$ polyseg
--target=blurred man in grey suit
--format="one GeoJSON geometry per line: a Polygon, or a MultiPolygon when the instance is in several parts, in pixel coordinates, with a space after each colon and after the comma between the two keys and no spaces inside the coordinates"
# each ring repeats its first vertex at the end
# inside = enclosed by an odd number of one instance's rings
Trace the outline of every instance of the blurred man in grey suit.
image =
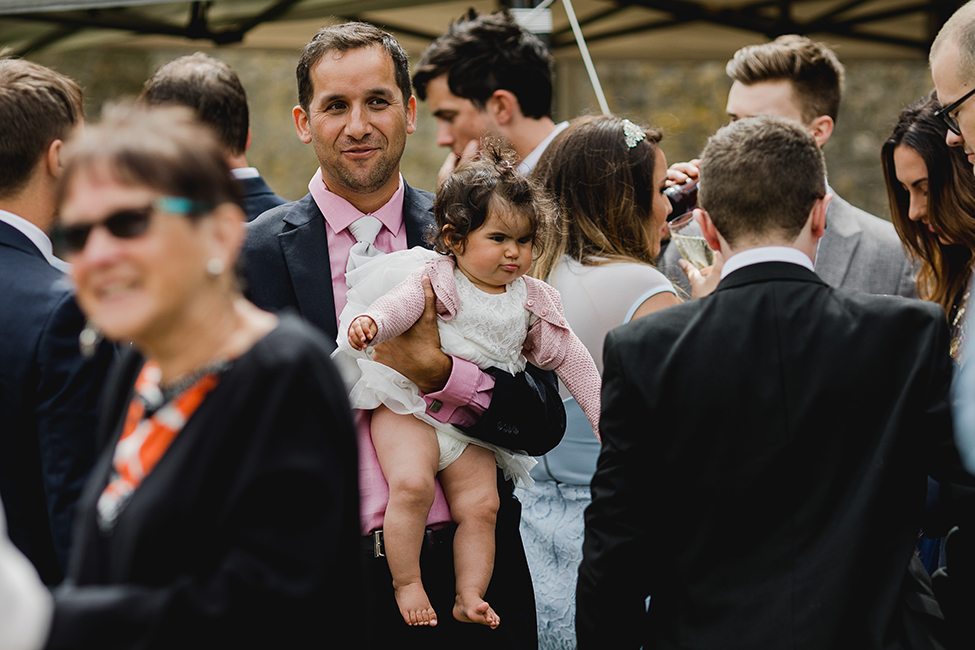
{"type": "MultiPolygon", "coordinates": [[[[822,148],[833,132],[842,95],[844,69],[833,52],[824,45],[796,35],[785,35],[772,42],[741,48],[728,63],[725,71],[734,81],[728,97],[727,112],[732,121],[759,115],[770,115],[799,121],[822,148]]],[[[873,293],[916,297],[916,288],[911,266],[892,224],[855,207],[840,197],[830,188],[834,198],[828,207],[826,232],[820,241],[815,272],[831,286],[873,293]]],[[[677,265],[680,255],[675,246],[667,246],[660,260],[660,265],[669,278],[690,293],[688,281],[677,265]]],[[[696,168],[685,165],[674,166],[696,177],[696,168]]]]}

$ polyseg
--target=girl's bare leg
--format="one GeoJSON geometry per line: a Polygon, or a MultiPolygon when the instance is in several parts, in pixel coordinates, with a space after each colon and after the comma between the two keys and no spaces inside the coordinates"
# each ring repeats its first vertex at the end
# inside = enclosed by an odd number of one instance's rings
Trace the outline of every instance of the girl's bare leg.
{"type": "Polygon", "coordinates": [[[500,618],[484,599],[493,571],[495,552],[495,527],[499,502],[497,487],[497,469],[493,451],[472,444],[468,446],[460,457],[440,473],[440,480],[457,528],[453,542],[456,584],[456,597],[452,615],[459,621],[480,623],[495,628],[500,624],[500,618]]]}
{"type": "Polygon", "coordinates": [[[390,495],[384,518],[383,531],[385,553],[393,580],[395,598],[405,622],[410,625],[437,625],[437,616],[422,585],[419,561],[426,521],[435,493],[434,480],[437,472],[439,457],[439,446],[434,429],[410,415],[405,416],[394,413],[383,405],[372,413],[371,435],[383,473],[389,485],[390,495]]]}

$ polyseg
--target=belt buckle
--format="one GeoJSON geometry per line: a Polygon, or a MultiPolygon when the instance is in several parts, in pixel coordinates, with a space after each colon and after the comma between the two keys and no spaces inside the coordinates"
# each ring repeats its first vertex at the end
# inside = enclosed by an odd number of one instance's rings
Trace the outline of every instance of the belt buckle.
{"type": "Polygon", "coordinates": [[[383,533],[382,529],[373,530],[373,548],[374,558],[385,557],[383,533]]]}

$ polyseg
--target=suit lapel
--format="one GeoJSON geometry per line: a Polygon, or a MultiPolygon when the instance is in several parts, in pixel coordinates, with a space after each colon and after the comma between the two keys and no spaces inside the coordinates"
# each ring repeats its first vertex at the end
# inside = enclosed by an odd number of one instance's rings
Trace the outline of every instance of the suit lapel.
{"type": "Polygon", "coordinates": [[[426,248],[430,247],[425,238],[426,231],[435,224],[432,215],[432,202],[430,195],[414,189],[404,182],[405,187],[404,192],[403,217],[406,228],[407,241],[408,247],[422,246],[426,248]]]}
{"type": "Polygon", "coordinates": [[[327,237],[324,219],[310,193],[294,205],[284,218],[284,222],[294,228],[280,233],[278,237],[288,269],[300,312],[303,317],[323,330],[333,338],[337,335],[337,330],[327,237]]]}
{"type": "Polygon", "coordinates": [[[841,198],[835,195],[827,209],[827,229],[820,242],[815,266],[817,274],[828,284],[835,287],[841,286],[850,266],[862,232],[855,220],[851,218],[846,209],[848,204],[841,198]]]}

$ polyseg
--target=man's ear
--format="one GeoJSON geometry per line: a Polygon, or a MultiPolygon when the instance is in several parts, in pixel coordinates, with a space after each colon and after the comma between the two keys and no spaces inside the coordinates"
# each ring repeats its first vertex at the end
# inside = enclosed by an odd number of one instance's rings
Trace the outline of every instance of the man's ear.
{"type": "Polygon", "coordinates": [[[248,128],[246,141],[245,144],[244,150],[245,152],[250,149],[252,138],[252,132],[250,128],[248,128]]]}
{"type": "Polygon", "coordinates": [[[43,160],[44,168],[51,177],[56,178],[60,177],[62,169],[62,165],[61,156],[63,152],[63,141],[59,139],[55,139],[49,145],[44,155],[43,160]]]}
{"type": "Polygon", "coordinates": [[[417,118],[417,106],[415,97],[411,95],[406,107],[406,121],[407,119],[406,128],[407,134],[411,134],[415,131],[417,118]]]}
{"type": "Polygon", "coordinates": [[[510,124],[516,113],[521,114],[520,104],[517,98],[511,91],[499,89],[495,91],[486,103],[486,110],[498,126],[504,126],[510,124]]]}
{"type": "Polygon", "coordinates": [[[708,213],[704,210],[697,207],[694,211],[695,218],[709,247],[715,251],[719,251],[721,248],[718,231],[708,213]]]}
{"type": "Polygon", "coordinates": [[[826,214],[828,205],[833,198],[833,194],[828,193],[823,197],[816,200],[811,210],[809,218],[810,233],[817,241],[821,238],[825,232],[826,226],[826,214]]]}
{"type": "Polygon", "coordinates": [[[305,144],[311,143],[312,137],[308,117],[305,111],[300,105],[293,106],[293,119],[299,139],[305,144]]]}
{"type": "Polygon", "coordinates": [[[808,127],[809,132],[814,138],[818,146],[822,148],[825,143],[829,138],[834,128],[834,119],[825,115],[821,115],[813,120],[808,127]]]}

